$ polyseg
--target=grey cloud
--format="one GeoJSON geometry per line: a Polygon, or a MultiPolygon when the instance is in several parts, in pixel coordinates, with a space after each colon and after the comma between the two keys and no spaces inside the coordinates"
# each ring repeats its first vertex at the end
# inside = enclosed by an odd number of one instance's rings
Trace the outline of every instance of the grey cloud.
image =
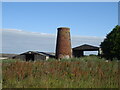
{"type": "MultiPolygon", "coordinates": [[[[55,52],[56,44],[56,35],[54,34],[37,33],[33,32],[28,32],[19,30],[7,29],[3,29],[2,32],[2,52],[5,53],[20,53],[25,52],[30,50],[35,51],[42,51],[51,52],[55,52]]],[[[99,45],[104,38],[102,37],[91,37],[83,36],[85,37],[79,36],[72,36],[71,39],[72,43],[72,47],[78,46],[84,44],[89,44],[97,46],[99,46],[99,45]]]]}
{"type": "Polygon", "coordinates": [[[73,36],[72,39],[72,47],[74,47],[78,45],[78,46],[84,44],[88,44],[92,45],[99,46],[101,42],[102,42],[104,38],[102,37],[93,37],[83,36],[85,37],[80,36],[76,37],[77,36],[73,36]]]}

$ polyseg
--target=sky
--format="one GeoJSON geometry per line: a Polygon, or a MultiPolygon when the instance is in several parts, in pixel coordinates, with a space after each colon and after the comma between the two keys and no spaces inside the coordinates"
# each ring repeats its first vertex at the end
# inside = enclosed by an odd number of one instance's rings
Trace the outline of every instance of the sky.
{"type": "Polygon", "coordinates": [[[34,2],[36,3],[30,2],[3,2],[2,5],[2,34],[3,38],[2,41],[2,45],[3,53],[19,53],[31,50],[51,52],[55,52],[56,39],[57,29],[59,27],[69,27],[71,32],[71,39],[72,47],[75,47],[84,44],[88,44],[96,46],[99,46],[102,41],[103,41],[105,37],[118,23],[118,3],[116,2],[34,2]]]}
{"type": "Polygon", "coordinates": [[[1,0],[4,2],[119,2],[119,0],[1,0]]]}
{"type": "Polygon", "coordinates": [[[118,7],[118,25],[120,25],[120,2],[119,0],[118,7]]]}
{"type": "Polygon", "coordinates": [[[3,28],[6,29],[15,29],[28,31],[35,32],[40,32],[45,33],[56,34],[56,29],[59,27],[69,27],[71,30],[72,35],[89,36],[96,36],[103,37],[115,27],[118,23],[118,7],[117,2],[74,2],[44,2],[36,2],[38,3],[28,2],[15,2],[17,3],[4,2],[3,5],[3,14],[2,12],[3,18],[3,28]]]}

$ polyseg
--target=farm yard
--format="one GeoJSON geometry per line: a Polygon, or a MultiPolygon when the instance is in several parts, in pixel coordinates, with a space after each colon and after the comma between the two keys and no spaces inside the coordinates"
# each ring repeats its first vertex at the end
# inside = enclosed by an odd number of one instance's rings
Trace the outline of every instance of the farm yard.
{"type": "Polygon", "coordinates": [[[119,65],[120,61],[120,23],[118,23],[118,16],[120,16],[118,12],[120,9],[120,2],[104,2],[106,3],[100,2],[86,2],[88,3],[82,2],[59,2],[35,2],[37,3],[31,2],[25,2],[19,3],[11,0],[9,0],[13,2],[2,2],[2,8],[3,18],[1,17],[3,22],[3,26],[0,30],[1,37],[0,64],[1,69],[0,76],[1,81],[0,82],[0,89],[2,85],[3,90],[23,89],[47,89],[52,88],[57,89],[70,88],[74,89],[75,88],[103,88],[101,89],[109,88],[120,89],[120,69],[119,65]]]}
{"type": "Polygon", "coordinates": [[[17,60],[3,60],[2,69],[2,77],[3,79],[2,84],[3,88],[118,88],[119,81],[118,62],[117,60],[109,61],[106,60],[97,56],[87,56],[79,58],[64,59],[60,60],[50,59],[46,61],[29,61],[29,62],[17,60]]]}

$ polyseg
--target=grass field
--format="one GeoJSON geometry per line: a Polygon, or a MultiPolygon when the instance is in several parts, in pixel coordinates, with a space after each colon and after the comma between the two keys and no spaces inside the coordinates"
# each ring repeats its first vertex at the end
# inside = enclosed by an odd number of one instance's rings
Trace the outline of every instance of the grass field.
{"type": "Polygon", "coordinates": [[[53,60],[43,61],[28,62],[16,60],[3,60],[2,68],[3,82],[2,81],[3,88],[118,88],[118,80],[119,75],[118,70],[118,63],[116,60],[107,62],[106,63],[105,59],[100,59],[99,57],[95,56],[90,56],[86,57],[69,59],[68,60],[66,59],[60,61],[52,59],[53,60]]]}

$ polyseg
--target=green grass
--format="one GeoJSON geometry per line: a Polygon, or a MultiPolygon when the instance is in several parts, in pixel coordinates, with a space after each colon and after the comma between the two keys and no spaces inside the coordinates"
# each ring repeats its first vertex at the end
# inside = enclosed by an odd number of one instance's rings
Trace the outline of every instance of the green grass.
{"type": "Polygon", "coordinates": [[[5,59],[0,61],[3,63],[13,63],[21,60],[9,59],[5,59]]]}
{"type": "Polygon", "coordinates": [[[87,57],[88,56],[80,58],[63,59],[60,61],[54,59],[50,59],[47,61],[42,61],[28,62],[22,61],[16,60],[18,61],[13,60],[3,61],[3,84],[3,88],[45,88],[118,88],[118,63],[117,61],[113,61],[105,62],[105,59],[102,58],[102,59],[96,56],[91,56],[87,57]]]}

